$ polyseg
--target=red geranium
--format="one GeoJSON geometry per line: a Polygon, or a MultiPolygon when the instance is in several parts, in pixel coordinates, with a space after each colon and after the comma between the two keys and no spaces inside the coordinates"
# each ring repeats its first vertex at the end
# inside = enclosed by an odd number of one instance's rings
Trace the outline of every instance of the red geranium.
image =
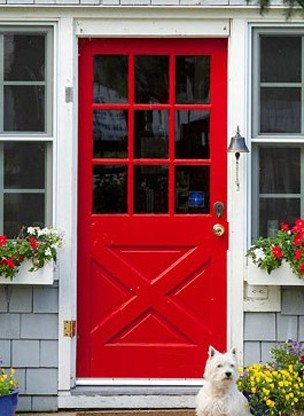
{"type": "Polygon", "coordinates": [[[299,233],[295,235],[293,242],[294,245],[297,246],[301,245],[301,244],[303,241],[303,235],[299,233]]]}
{"type": "Polygon", "coordinates": [[[7,241],[7,237],[4,235],[0,235],[0,246],[4,245],[7,241]]]}
{"type": "Polygon", "coordinates": [[[302,275],[304,274],[304,264],[302,264],[299,266],[299,270],[302,275]]]}
{"type": "Polygon", "coordinates": [[[29,239],[29,242],[32,249],[35,250],[39,247],[39,245],[35,238],[36,237],[31,236],[29,239]]]}
{"type": "Polygon", "coordinates": [[[289,231],[289,225],[287,223],[281,222],[280,227],[281,225],[281,230],[284,231],[289,231]]]}
{"type": "Polygon", "coordinates": [[[4,258],[6,259],[2,259],[0,262],[1,265],[3,265],[7,266],[11,268],[14,268],[15,266],[15,262],[13,258],[4,258]]]}
{"type": "Polygon", "coordinates": [[[296,260],[300,260],[302,256],[302,253],[300,249],[296,249],[294,255],[294,259],[296,260]]]}
{"type": "Polygon", "coordinates": [[[283,257],[283,255],[282,250],[280,246],[273,246],[272,249],[272,254],[275,258],[279,259],[283,257]]]}

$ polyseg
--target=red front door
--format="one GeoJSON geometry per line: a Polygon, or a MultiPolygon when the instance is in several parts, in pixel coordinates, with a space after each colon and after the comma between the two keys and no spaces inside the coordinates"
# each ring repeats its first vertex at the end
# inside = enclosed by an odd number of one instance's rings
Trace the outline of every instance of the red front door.
{"type": "Polygon", "coordinates": [[[79,168],[78,231],[78,314],[77,377],[193,378],[202,376],[202,366],[209,343],[220,349],[226,348],[226,253],[227,247],[226,196],[226,85],[227,81],[226,64],[227,42],[223,39],[112,39],[81,39],[79,46],[79,168]],[[220,237],[212,232],[216,222],[224,226],[225,234],[220,237]],[[216,210],[215,203],[222,209],[216,210]]]}

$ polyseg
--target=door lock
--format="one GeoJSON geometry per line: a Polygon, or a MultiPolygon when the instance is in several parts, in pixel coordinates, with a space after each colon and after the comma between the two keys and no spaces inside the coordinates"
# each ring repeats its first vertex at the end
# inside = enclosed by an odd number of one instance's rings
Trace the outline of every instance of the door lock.
{"type": "Polygon", "coordinates": [[[214,203],[214,210],[217,217],[217,218],[221,218],[222,217],[224,212],[224,208],[225,208],[223,203],[220,201],[218,201],[214,203]]]}
{"type": "Polygon", "coordinates": [[[212,230],[213,234],[216,236],[220,237],[224,235],[225,231],[225,229],[223,225],[219,224],[214,224],[212,230]]]}

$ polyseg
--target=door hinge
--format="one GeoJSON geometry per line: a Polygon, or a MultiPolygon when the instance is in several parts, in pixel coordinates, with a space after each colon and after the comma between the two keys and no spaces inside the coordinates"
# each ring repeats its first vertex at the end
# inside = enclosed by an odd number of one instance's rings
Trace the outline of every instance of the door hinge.
{"type": "Polygon", "coordinates": [[[64,321],[64,336],[67,337],[74,337],[76,334],[76,321],[74,320],[66,320],[68,321],[64,321]]]}

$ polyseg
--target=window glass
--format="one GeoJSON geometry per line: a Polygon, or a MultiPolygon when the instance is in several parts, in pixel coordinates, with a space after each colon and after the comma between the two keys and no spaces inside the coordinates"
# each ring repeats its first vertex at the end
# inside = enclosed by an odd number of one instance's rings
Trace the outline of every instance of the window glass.
{"type": "Polygon", "coordinates": [[[169,61],[168,56],[135,56],[135,103],[167,103],[169,98],[169,86],[168,82],[169,76],[169,61]]]}
{"type": "Polygon", "coordinates": [[[0,36],[3,49],[2,63],[3,81],[0,80],[0,88],[3,89],[3,125],[1,131],[10,133],[15,132],[33,133],[46,132],[47,128],[46,124],[46,105],[48,97],[48,84],[46,67],[46,34],[6,33],[0,36]]]}
{"type": "Polygon", "coordinates": [[[175,146],[175,158],[191,158],[195,159],[200,158],[209,158],[210,149],[209,148],[209,140],[210,116],[209,111],[185,110],[176,110],[176,123],[175,146]]]}
{"type": "Polygon", "coordinates": [[[139,110],[134,112],[134,122],[135,154],[135,158],[168,158],[168,110],[151,110],[143,111],[139,110]]]}
{"type": "Polygon", "coordinates": [[[261,36],[261,82],[301,82],[301,36],[261,36]]]}
{"type": "Polygon", "coordinates": [[[300,133],[301,129],[301,88],[286,88],[269,87],[261,89],[260,117],[261,123],[261,133],[300,133]]]}
{"type": "Polygon", "coordinates": [[[288,29],[288,31],[273,29],[254,29],[253,68],[253,118],[252,169],[252,238],[256,239],[260,236],[270,236],[275,234],[279,228],[282,221],[292,225],[298,217],[304,216],[304,147],[303,142],[304,124],[303,101],[304,87],[302,70],[304,62],[303,47],[304,35],[288,29]]]}
{"type": "Polygon", "coordinates": [[[128,91],[127,87],[128,69],[128,63],[127,56],[113,55],[99,55],[94,57],[94,89],[93,93],[94,97],[94,102],[99,103],[112,103],[127,102],[127,97],[128,91]]]}
{"type": "Polygon", "coordinates": [[[210,87],[210,56],[180,56],[176,58],[176,103],[209,103],[210,87]]]}
{"type": "Polygon", "coordinates": [[[128,144],[127,140],[128,136],[128,112],[120,110],[94,110],[93,115],[93,158],[123,158],[127,157],[128,148],[128,144]]]}
{"type": "Polygon", "coordinates": [[[109,165],[105,166],[94,166],[93,171],[93,213],[99,214],[106,213],[123,213],[127,212],[127,166],[109,165]]]}
{"type": "Polygon", "coordinates": [[[136,166],[135,169],[134,202],[134,213],[168,213],[168,166],[136,166]]]}
{"type": "Polygon", "coordinates": [[[49,27],[41,30],[37,28],[23,30],[18,28],[0,32],[0,75],[0,95],[2,102],[0,109],[0,134],[5,135],[5,140],[0,142],[0,232],[11,238],[18,234],[20,227],[34,225],[42,226],[52,225],[52,203],[51,199],[52,181],[52,156],[51,131],[53,110],[52,105],[52,49],[52,31],[49,27]]]}

